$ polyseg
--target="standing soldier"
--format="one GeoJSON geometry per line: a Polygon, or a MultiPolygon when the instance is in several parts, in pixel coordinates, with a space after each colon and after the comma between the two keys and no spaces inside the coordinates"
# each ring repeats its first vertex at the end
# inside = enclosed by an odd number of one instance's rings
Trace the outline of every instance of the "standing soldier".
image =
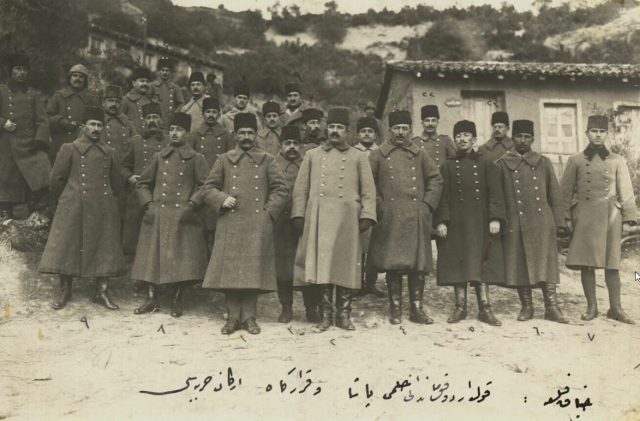
{"type": "Polygon", "coordinates": [[[414,137],[412,140],[420,149],[424,149],[428,154],[435,164],[439,167],[450,157],[456,154],[455,147],[450,137],[446,135],[439,135],[437,131],[440,116],[438,107],[435,105],[426,105],[421,108],[421,118],[423,129],[423,133],[419,136],[414,137]]]}
{"type": "Polygon", "coordinates": [[[49,124],[52,140],[52,144],[48,154],[52,165],[62,144],[71,142],[77,139],[79,135],[80,122],[83,116],[85,106],[100,106],[97,96],[92,93],[88,90],[89,72],[84,65],[78,64],[70,69],[67,80],[67,87],[55,93],[52,97],[47,106],[46,112],[49,118],[49,124]]]}
{"type": "Polygon", "coordinates": [[[322,124],[323,113],[321,110],[314,108],[308,108],[303,111],[302,125],[303,131],[302,146],[301,151],[303,157],[306,152],[319,146],[326,140],[326,138],[323,133],[322,124]]]}
{"type": "Polygon", "coordinates": [[[188,83],[188,86],[191,93],[191,99],[179,110],[182,112],[190,115],[192,127],[188,129],[193,132],[204,123],[203,110],[203,100],[208,97],[205,93],[205,80],[203,72],[193,72],[190,76],[188,83]]]}
{"type": "Polygon", "coordinates": [[[376,144],[379,145],[383,143],[384,141],[381,131],[383,130],[383,125],[381,121],[375,116],[377,109],[372,101],[368,101],[364,107],[365,117],[371,118],[375,119],[378,129],[378,135],[375,141],[376,144]]]}
{"type": "Polygon", "coordinates": [[[27,86],[27,79],[29,68],[29,57],[24,54],[13,54],[8,57],[8,69],[10,80],[7,86],[0,86],[0,146],[0,206],[0,218],[3,213],[12,219],[14,204],[28,202],[30,212],[37,209],[40,201],[47,190],[51,168],[47,153],[50,147],[49,126],[40,93],[27,86]]]}
{"type": "Polygon", "coordinates": [[[320,329],[327,330],[332,322],[333,311],[332,307],[334,286],[336,286],[336,326],[348,330],[356,330],[350,319],[352,291],[360,287],[362,248],[359,234],[366,231],[376,223],[375,188],[367,156],[346,143],[350,121],[348,108],[332,108],[327,115],[328,140],[319,147],[308,151],[304,158],[293,192],[292,220],[296,230],[302,233],[295,260],[294,285],[320,285],[322,300],[320,305],[321,317],[320,329]]]}
{"type": "Polygon", "coordinates": [[[149,86],[149,82],[151,77],[151,73],[149,69],[141,67],[134,70],[131,77],[133,88],[123,99],[121,108],[121,112],[127,116],[131,121],[137,134],[142,134],[145,128],[142,107],[147,104],[155,101],[152,100],[152,93],[149,86]]]}
{"type": "Polygon", "coordinates": [[[473,146],[476,141],[476,128],[474,122],[463,120],[454,124],[454,139],[457,149],[457,154],[447,160],[440,168],[443,178],[443,193],[434,216],[434,222],[438,236],[437,285],[442,286],[453,286],[455,294],[455,310],[452,316],[447,319],[448,323],[456,323],[467,318],[467,283],[472,283],[475,288],[479,311],[478,320],[498,327],[502,324],[493,314],[490,307],[488,284],[504,284],[504,262],[501,239],[498,235],[506,217],[502,187],[497,165],[489,158],[481,155],[473,150],[473,146]]]}
{"type": "Polygon", "coordinates": [[[112,302],[108,294],[109,278],[122,276],[127,273],[122,252],[117,196],[123,187],[119,158],[116,151],[105,144],[101,139],[104,117],[103,109],[95,107],[85,107],[84,116],[80,121],[84,125],[80,138],[71,143],[63,144],[56,158],[51,174],[51,192],[59,200],[49,236],[40,264],[39,272],[60,274],[60,290],[53,303],[53,309],[62,309],[72,297],[72,278],[96,277],[96,290],[92,301],[113,310],[120,308],[112,302]]]}
{"type": "MultiPolygon", "coordinates": [[[[291,218],[291,200],[288,200],[284,211],[276,221],[274,228],[274,240],[278,294],[282,310],[277,322],[289,323],[292,318],[294,267],[299,235],[293,228],[291,218]]],[[[301,136],[299,126],[285,126],[282,130],[281,151],[276,157],[276,161],[286,180],[290,191],[292,191],[303,160],[300,152],[301,136]]],[[[308,285],[301,288],[304,303],[306,310],[306,317],[309,322],[316,323],[320,322],[318,307],[320,299],[320,294],[316,285],[308,285]]]]}
{"type": "Polygon", "coordinates": [[[180,109],[185,102],[180,87],[172,81],[175,63],[171,58],[163,57],[158,60],[157,68],[158,72],[158,78],[151,83],[155,95],[158,99],[162,110],[162,116],[165,122],[170,121],[173,113],[180,109]]]}
{"type": "Polygon", "coordinates": [[[225,325],[222,329],[222,334],[232,334],[242,326],[251,334],[260,334],[260,328],[256,321],[256,308],[259,293],[277,291],[273,229],[273,225],[283,211],[290,196],[286,182],[273,156],[256,147],[257,117],[250,113],[239,113],[234,116],[234,129],[237,139],[236,148],[219,157],[209,175],[204,188],[206,203],[219,213],[214,249],[203,286],[224,291],[229,314],[225,325]]]}
{"type": "Polygon", "coordinates": [[[295,125],[299,127],[302,127],[303,111],[301,108],[301,89],[298,83],[291,82],[285,85],[285,90],[287,101],[287,108],[279,117],[283,125],[295,125]]]}
{"type": "Polygon", "coordinates": [[[217,75],[214,73],[209,73],[206,78],[207,84],[205,90],[205,94],[211,97],[220,99],[222,91],[222,87],[217,81],[216,83],[217,75]]]}
{"type": "Polygon", "coordinates": [[[142,306],[134,310],[134,314],[142,314],[154,311],[158,306],[156,295],[157,285],[174,284],[174,289],[171,312],[171,317],[179,317],[183,314],[182,301],[185,287],[189,284],[203,279],[207,265],[207,255],[201,220],[197,210],[204,202],[202,187],[209,171],[204,156],[194,151],[186,142],[191,125],[190,116],[184,113],[178,112],[173,116],[169,126],[170,144],[154,155],[138,181],[137,187],[141,206],[145,211],[136,256],[133,266],[131,279],[149,282],[148,299],[142,306]]]}
{"type": "Polygon", "coordinates": [[[623,311],[621,305],[621,285],[619,271],[621,252],[620,246],[622,237],[628,235],[631,226],[637,224],[637,216],[633,188],[626,161],[623,157],[608,150],[605,145],[608,133],[609,123],[607,116],[589,116],[586,134],[590,143],[584,151],[569,158],[562,180],[562,188],[566,222],[573,235],[566,263],[567,268],[581,271],[581,279],[587,302],[587,311],[580,317],[586,321],[592,320],[598,316],[596,296],[595,269],[604,269],[605,279],[609,294],[610,308],[607,313],[607,317],[628,324],[636,324],[623,311]]]}
{"type": "Polygon", "coordinates": [[[522,308],[517,320],[524,321],[532,319],[534,314],[532,288],[542,288],[545,304],[545,319],[561,323],[569,323],[557,305],[556,286],[560,281],[558,262],[556,228],[564,228],[564,216],[560,188],[550,159],[530,149],[534,140],[534,123],[528,120],[515,120],[512,131],[515,148],[497,161],[503,187],[506,211],[506,225],[502,235],[505,265],[505,286],[517,288],[522,308]]]}
{"type": "MultiPolygon", "coordinates": [[[[220,119],[220,123],[230,132],[234,132],[234,117],[239,113],[250,113],[247,109],[251,93],[250,86],[241,80],[234,85],[234,99],[233,108],[222,116],[220,119]]],[[[258,131],[261,131],[261,125],[258,121],[258,131]]]]}
{"type": "Polygon", "coordinates": [[[394,110],[389,115],[390,138],[369,156],[378,195],[378,211],[381,221],[372,231],[368,257],[371,267],[378,272],[387,272],[386,276],[390,303],[390,323],[399,325],[402,320],[402,276],[408,274],[408,286],[410,301],[410,321],[421,324],[431,324],[435,322],[423,310],[423,298],[425,282],[424,276],[432,270],[431,227],[432,214],[436,208],[442,192],[442,178],[437,167],[426,152],[411,141],[411,114],[405,110],[394,110]]]}
{"type": "Polygon", "coordinates": [[[263,104],[262,111],[266,127],[258,132],[257,137],[257,146],[273,156],[277,156],[280,151],[280,142],[281,130],[279,126],[280,124],[280,105],[274,101],[268,101],[263,104]]]}
{"type": "Polygon", "coordinates": [[[510,128],[510,123],[508,113],[499,111],[492,113],[491,122],[493,133],[491,138],[484,144],[478,147],[477,152],[495,162],[507,152],[513,150],[513,142],[509,136],[507,135],[510,128]]]}

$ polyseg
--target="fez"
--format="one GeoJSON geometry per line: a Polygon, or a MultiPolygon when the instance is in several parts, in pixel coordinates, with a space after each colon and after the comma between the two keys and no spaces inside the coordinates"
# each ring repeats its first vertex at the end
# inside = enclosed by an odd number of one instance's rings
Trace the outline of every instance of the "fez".
{"type": "Polygon", "coordinates": [[[323,112],[321,110],[314,108],[307,108],[302,111],[302,119],[303,123],[307,123],[307,122],[312,120],[316,120],[320,121],[321,120],[323,116],[323,112]]]}
{"type": "Polygon", "coordinates": [[[89,106],[84,108],[83,119],[82,121],[84,125],[88,120],[96,120],[102,122],[100,123],[104,123],[104,113],[103,109],[98,107],[89,106]]]}
{"type": "Polygon", "coordinates": [[[421,108],[421,120],[423,120],[426,118],[430,117],[434,117],[438,119],[440,118],[440,116],[438,108],[436,105],[426,105],[421,108]]]}
{"type": "Polygon", "coordinates": [[[123,96],[122,88],[120,86],[114,85],[107,85],[104,91],[103,98],[104,99],[110,98],[114,98],[120,100],[122,100],[123,96]]]}
{"type": "Polygon", "coordinates": [[[300,129],[298,126],[292,125],[290,126],[283,126],[280,138],[280,142],[282,142],[286,140],[292,140],[301,141],[301,134],[300,129]]]}
{"type": "Polygon", "coordinates": [[[234,97],[236,97],[242,95],[249,97],[250,95],[250,89],[249,85],[244,82],[239,82],[234,85],[234,97]]]}
{"type": "Polygon", "coordinates": [[[389,127],[391,128],[396,125],[401,124],[412,125],[411,114],[406,110],[394,110],[389,113],[389,127]]]}
{"type": "Polygon", "coordinates": [[[467,120],[462,120],[457,122],[454,126],[453,133],[454,138],[461,133],[471,133],[473,137],[477,137],[476,127],[475,123],[471,121],[467,120]]]}
{"type": "Polygon", "coordinates": [[[518,134],[529,134],[534,137],[534,123],[529,120],[514,120],[512,128],[512,135],[514,136],[518,134]]]}
{"type": "Polygon", "coordinates": [[[205,97],[203,101],[203,105],[202,110],[204,111],[210,109],[215,109],[219,111],[221,107],[220,108],[220,103],[218,98],[212,97],[205,97]]]}
{"type": "Polygon", "coordinates": [[[8,69],[10,71],[15,67],[19,66],[30,68],[30,59],[28,55],[21,53],[14,53],[16,54],[11,54],[7,57],[8,69]]]}
{"type": "Polygon", "coordinates": [[[334,124],[340,124],[344,125],[348,127],[350,123],[349,109],[344,107],[337,107],[331,108],[328,112],[327,121],[327,125],[334,124]]]}
{"type": "Polygon", "coordinates": [[[507,126],[511,125],[510,124],[508,113],[499,111],[493,113],[491,119],[491,124],[492,126],[499,123],[505,124],[507,126]]]}
{"type": "Polygon", "coordinates": [[[599,115],[588,116],[588,121],[587,130],[594,129],[599,129],[608,130],[609,126],[609,121],[607,116],[599,115]]]}
{"type": "Polygon", "coordinates": [[[172,117],[171,122],[169,125],[169,127],[173,126],[177,126],[181,127],[187,131],[190,131],[191,123],[191,116],[188,114],[181,112],[176,112],[172,117]]]}
{"type": "Polygon", "coordinates": [[[234,118],[234,131],[237,133],[240,129],[245,128],[250,128],[257,132],[257,119],[254,113],[237,113],[234,118]]]}
{"type": "Polygon", "coordinates": [[[357,131],[359,132],[361,129],[366,128],[370,128],[374,130],[378,134],[379,130],[376,119],[371,117],[363,117],[358,120],[357,125],[357,131]]]}
{"type": "Polygon", "coordinates": [[[287,95],[293,92],[301,93],[301,89],[299,85],[297,83],[291,82],[292,83],[287,83],[285,86],[285,91],[286,95],[287,95]]]}
{"type": "Polygon", "coordinates": [[[151,73],[149,69],[143,67],[139,67],[134,70],[132,74],[131,79],[134,81],[140,79],[147,79],[147,80],[151,79],[151,73]]]}
{"type": "Polygon", "coordinates": [[[205,82],[205,78],[203,73],[201,72],[194,72],[190,75],[188,83],[189,85],[193,82],[200,82],[204,84],[205,82]]]}
{"type": "Polygon", "coordinates": [[[155,102],[151,102],[142,106],[142,111],[143,117],[146,117],[151,114],[156,114],[162,117],[162,113],[161,109],[160,104],[155,102]]]}
{"type": "Polygon", "coordinates": [[[262,109],[262,113],[265,118],[267,114],[275,112],[275,113],[280,114],[281,108],[280,110],[280,106],[277,102],[273,101],[268,101],[263,104],[262,109]]]}
{"type": "Polygon", "coordinates": [[[160,70],[165,67],[170,69],[172,72],[174,69],[174,61],[171,59],[167,57],[161,57],[158,61],[157,65],[157,69],[160,70]]]}

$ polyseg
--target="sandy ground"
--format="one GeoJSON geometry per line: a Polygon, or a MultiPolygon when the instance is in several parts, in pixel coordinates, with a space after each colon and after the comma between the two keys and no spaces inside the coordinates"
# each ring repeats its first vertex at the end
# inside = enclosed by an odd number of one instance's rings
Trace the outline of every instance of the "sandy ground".
{"type": "MultiPolygon", "coordinates": [[[[193,287],[185,297],[186,314],[180,320],[169,317],[167,296],[159,313],[135,317],[133,311],[144,299],[132,293],[127,277],[112,281],[113,298],[122,308],[114,313],[90,303],[91,284],[88,279],[75,281],[73,299],[64,310],[54,311],[49,307],[58,280],[35,273],[39,253],[17,253],[0,244],[0,419],[23,420],[313,420],[317,419],[392,420],[595,420],[640,419],[640,327],[623,325],[602,317],[586,324],[578,318],[585,304],[577,274],[563,268],[559,304],[573,322],[567,326],[545,321],[541,292],[535,291],[536,319],[525,323],[515,321],[520,306],[515,291],[493,288],[494,313],[503,321],[503,327],[491,327],[476,321],[475,293],[470,296],[469,320],[453,325],[445,322],[453,308],[451,288],[436,288],[434,278],[429,278],[426,303],[437,324],[422,327],[409,322],[394,327],[387,322],[388,301],[369,296],[354,303],[353,317],[357,331],[346,332],[334,327],[322,334],[305,321],[300,294],[295,295],[295,320],[287,326],[276,322],[279,307],[275,293],[260,297],[259,309],[262,334],[253,336],[241,331],[229,337],[221,336],[222,295],[193,287]],[[571,390],[559,400],[567,407],[545,403],[567,387],[571,390]],[[188,384],[187,390],[165,395],[150,395],[139,391],[163,392],[183,389],[188,384]],[[574,402],[585,403],[588,397],[591,405],[582,410],[574,402]],[[232,382],[227,369],[232,368],[232,382]]],[[[625,254],[622,275],[625,308],[629,315],[640,322],[640,282],[634,281],[634,272],[640,268],[636,249],[625,254]]],[[[609,308],[602,273],[598,274],[598,291],[601,314],[609,308]]]]}

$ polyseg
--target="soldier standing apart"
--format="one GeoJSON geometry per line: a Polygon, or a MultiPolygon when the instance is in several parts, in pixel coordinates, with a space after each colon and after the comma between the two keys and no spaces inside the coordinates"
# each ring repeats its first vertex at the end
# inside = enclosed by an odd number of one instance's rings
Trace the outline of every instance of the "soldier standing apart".
{"type": "Polygon", "coordinates": [[[290,196],[286,182],[273,156],[256,147],[257,117],[250,113],[239,113],[234,116],[234,129],[237,140],[236,148],[220,156],[214,165],[204,186],[206,203],[219,213],[214,248],[203,287],[224,291],[229,315],[221,334],[231,334],[242,327],[252,334],[260,334],[260,328],[256,321],[256,308],[259,293],[277,291],[273,225],[284,209],[290,196]]]}
{"type": "Polygon", "coordinates": [[[332,322],[332,311],[333,291],[336,285],[336,326],[348,330],[356,329],[350,319],[352,292],[360,287],[362,248],[359,234],[366,231],[376,223],[375,188],[370,166],[365,154],[349,146],[346,142],[348,136],[349,112],[348,108],[334,108],[329,111],[327,121],[329,139],[321,146],[308,151],[304,158],[293,192],[292,220],[296,230],[302,233],[295,260],[294,285],[314,284],[320,286],[322,299],[320,306],[321,316],[320,330],[327,330],[332,322]]]}
{"type": "Polygon", "coordinates": [[[51,192],[58,200],[58,205],[39,268],[39,272],[60,274],[60,289],[52,305],[54,309],[62,309],[72,297],[72,278],[96,277],[96,290],[92,301],[113,310],[120,308],[108,296],[109,278],[126,275],[126,269],[121,247],[120,227],[117,196],[124,186],[117,152],[101,140],[104,118],[103,109],[95,107],[85,107],[84,117],[79,121],[84,124],[80,138],[71,143],[63,144],[56,158],[51,174],[51,192]]]}
{"type": "Polygon", "coordinates": [[[303,117],[303,111],[301,108],[301,89],[300,85],[294,82],[285,84],[285,89],[287,104],[287,108],[279,117],[283,126],[286,125],[295,125],[301,128],[303,117]]]}
{"type": "Polygon", "coordinates": [[[528,120],[516,120],[513,124],[512,132],[515,148],[497,161],[503,186],[506,211],[506,225],[502,235],[505,265],[506,286],[516,288],[521,301],[522,308],[517,320],[524,321],[532,319],[534,314],[532,288],[542,288],[545,304],[545,319],[561,323],[570,323],[557,306],[556,285],[560,281],[558,264],[556,228],[564,228],[564,218],[560,188],[550,159],[530,149],[534,140],[534,123],[528,120]]]}
{"type": "Polygon", "coordinates": [[[323,132],[322,125],[323,112],[321,110],[314,108],[308,108],[303,111],[302,125],[303,133],[301,152],[303,157],[306,152],[321,145],[326,139],[326,137],[323,132]]]}
{"type": "Polygon", "coordinates": [[[421,120],[423,128],[422,134],[413,138],[412,142],[416,144],[420,149],[424,149],[436,165],[439,167],[444,164],[447,158],[455,155],[456,151],[453,141],[449,136],[438,134],[437,131],[440,116],[438,107],[435,105],[426,105],[421,108],[421,120]]]}
{"type": "MultiPolygon", "coordinates": [[[[274,241],[276,261],[276,269],[278,294],[282,310],[277,322],[289,323],[292,319],[294,267],[296,254],[299,238],[299,234],[294,230],[291,219],[291,200],[288,200],[284,211],[276,221],[274,228],[274,241]]],[[[301,145],[301,136],[299,126],[285,126],[282,130],[281,151],[276,157],[276,161],[286,180],[290,191],[292,191],[303,160],[300,149],[301,145]]],[[[318,307],[320,300],[320,294],[317,285],[306,285],[301,288],[304,303],[306,310],[306,317],[309,322],[316,323],[320,322],[318,307]]]]}
{"type": "Polygon", "coordinates": [[[277,156],[280,151],[280,138],[281,134],[280,121],[280,105],[274,101],[266,101],[262,107],[262,112],[266,128],[258,132],[257,137],[257,146],[273,156],[277,156]]]}
{"type": "Polygon", "coordinates": [[[369,156],[377,191],[378,211],[380,222],[373,230],[368,255],[371,267],[378,272],[386,272],[386,276],[390,303],[390,324],[400,324],[402,320],[402,276],[408,274],[408,286],[410,301],[410,321],[421,324],[431,324],[435,322],[423,310],[423,298],[425,282],[424,277],[432,269],[431,226],[432,215],[437,206],[442,190],[442,178],[436,165],[425,151],[411,141],[411,114],[405,110],[394,110],[389,115],[390,138],[369,156]]]}
{"type": "Polygon", "coordinates": [[[50,147],[49,126],[40,93],[30,88],[27,84],[29,68],[29,56],[22,54],[13,54],[8,57],[8,70],[11,78],[7,86],[0,86],[0,167],[0,217],[4,214],[13,219],[13,205],[28,202],[30,212],[37,210],[41,200],[48,190],[51,167],[47,154],[50,147]]]}
{"type": "Polygon", "coordinates": [[[204,99],[209,97],[205,93],[205,80],[203,72],[193,72],[190,76],[188,83],[188,86],[192,96],[190,100],[185,105],[181,107],[180,111],[191,116],[191,122],[192,126],[188,131],[194,131],[204,123],[203,108],[203,103],[204,99]]]}
{"type": "MultiPolygon", "coordinates": [[[[368,294],[372,294],[379,298],[385,297],[385,293],[376,288],[376,284],[378,273],[367,265],[367,261],[366,256],[369,246],[371,234],[371,228],[361,235],[362,249],[363,253],[362,258],[362,262],[361,289],[354,294],[354,297],[364,296],[368,294]]],[[[375,118],[369,117],[361,117],[357,123],[357,138],[358,142],[353,148],[364,152],[368,159],[371,152],[378,148],[377,142],[379,131],[379,127],[375,118]]]]}
{"type": "Polygon", "coordinates": [[[493,132],[492,137],[477,149],[478,153],[487,157],[493,162],[495,162],[507,152],[513,149],[513,140],[507,135],[510,128],[510,123],[508,114],[505,112],[495,112],[492,114],[491,123],[493,132]]]}
{"type": "Polygon", "coordinates": [[[131,121],[137,134],[143,134],[145,127],[142,109],[143,106],[152,102],[157,102],[152,100],[153,96],[149,84],[151,74],[150,70],[146,68],[141,67],[134,70],[131,77],[133,88],[123,99],[121,108],[121,112],[127,116],[131,121]]]}
{"type": "Polygon", "coordinates": [[[204,204],[202,187],[209,171],[204,156],[194,151],[186,142],[191,124],[190,116],[177,111],[169,124],[169,132],[170,144],[154,155],[138,180],[137,187],[141,207],[145,210],[136,254],[131,275],[132,280],[141,280],[149,283],[148,299],[142,306],[134,310],[134,314],[142,314],[154,311],[158,306],[157,285],[173,284],[174,288],[171,312],[171,317],[179,317],[183,314],[182,302],[185,286],[203,279],[207,266],[207,254],[201,218],[196,210],[204,204]]]}
{"type": "Polygon", "coordinates": [[[99,107],[100,103],[96,95],[88,90],[89,72],[85,66],[78,64],[70,69],[67,80],[68,87],[54,93],[47,106],[46,112],[49,118],[49,124],[52,140],[52,144],[49,153],[50,160],[52,165],[62,144],[69,143],[77,139],[79,135],[80,122],[83,116],[85,106],[92,106],[99,107]]]}
{"type": "Polygon", "coordinates": [[[502,240],[498,235],[506,217],[503,192],[497,165],[489,158],[481,155],[472,149],[477,137],[475,123],[463,119],[454,125],[454,139],[457,149],[457,154],[447,160],[440,168],[443,179],[443,193],[434,216],[437,235],[438,256],[437,265],[437,285],[442,286],[453,286],[455,294],[455,312],[446,320],[450,323],[456,323],[467,318],[467,283],[474,284],[478,305],[478,320],[498,327],[502,323],[491,313],[488,284],[504,284],[505,280],[502,240]]]}
{"type": "MultiPolygon", "coordinates": [[[[233,108],[222,116],[219,121],[229,132],[234,132],[234,117],[239,113],[250,113],[247,109],[251,93],[250,86],[243,81],[239,81],[234,86],[234,93],[233,108]]],[[[258,121],[258,132],[262,129],[261,125],[258,121]]]]}
{"type": "Polygon", "coordinates": [[[595,269],[604,269],[605,280],[609,294],[610,307],[606,317],[629,324],[636,324],[623,311],[621,305],[621,285],[619,271],[621,252],[621,237],[628,235],[631,226],[637,223],[636,207],[632,184],[626,161],[623,157],[608,150],[605,145],[607,139],[609,122],[607,116],[589,116],[586,132],[589,144],[584,151],[569,158],[562,180],[562,188],[567,226],[574,232],[566,262],[568,268],[581,271],[581,279],[587,302],[587,311],[581,316],[582,320],[590,321],[598,316],[596,294],[595,269]]]}
{"type": "Polygon", "coordinates": [[[158,60],[157,68],[158,76],[151,84],[154,94],[158,99],[162,112],[162,116],[165,122],[171,121],[171,118],[176,111],[180,109],[185,102],[180,87],[172,81],[175,63],[171,58],[163,57],[158,60]]]}

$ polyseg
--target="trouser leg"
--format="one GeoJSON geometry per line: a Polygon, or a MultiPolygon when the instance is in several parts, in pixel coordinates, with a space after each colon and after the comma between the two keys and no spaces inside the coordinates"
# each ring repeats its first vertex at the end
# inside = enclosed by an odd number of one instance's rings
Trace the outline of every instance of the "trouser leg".
{"type": "Polygon", "coordinates": [[[240,291],[233,290],[225,291],[226,304],[228,312],[228,320],[232,319],[238,320],[240,323],[242,320],[242,308],[240,291]]]}
{"type": "Polygon", "coordinates": [[[619,271],[617,270],[609,270],[605,269],[605,280],[609,294],[610,308],[607,314],[607,317],[627,324],[636,324],[622,309],[621,304],[621,285],[619,271]]]}
{"type": "Polygon", "coordinates": [[[595,270],[588,268],[581,268],[581,280],[584,292],[587,302],[587,308],[585,313],[581,317],[582,320],[588,321],[592,320],[598,316],[598,311],[596,295],[596,279],[595,270]]]}
{"type": "Polygon", "coordinates": [[[259,293],[256,291],[242,291],[241,295],[242,313],[242,317],[241,321],[245,321],[251,318],[257,319],[257,304],[259,293]]]}

